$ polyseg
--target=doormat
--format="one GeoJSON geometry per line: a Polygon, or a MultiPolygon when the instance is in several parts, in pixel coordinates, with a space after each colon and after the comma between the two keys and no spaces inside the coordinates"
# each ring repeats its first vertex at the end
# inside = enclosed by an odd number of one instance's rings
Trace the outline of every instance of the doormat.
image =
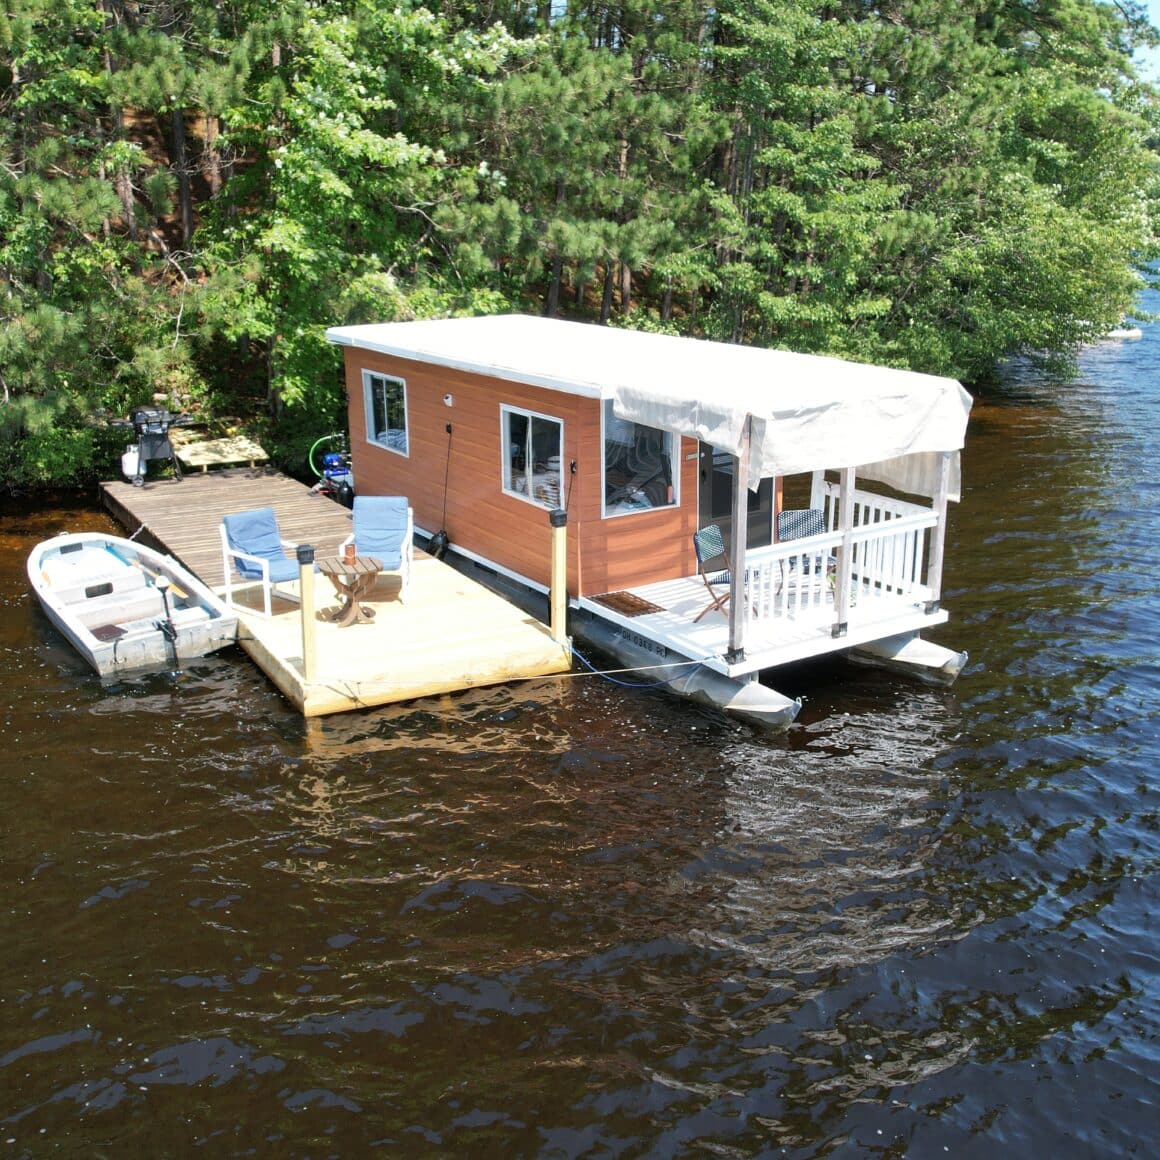
{"type": "Polygon", "coordinates": [[[603,605],[627,617],[633,617],[651,613],[665,612],[663,608],[627,591],[618,591],[595,596],[590,598],[595,602],[603,605]]]}

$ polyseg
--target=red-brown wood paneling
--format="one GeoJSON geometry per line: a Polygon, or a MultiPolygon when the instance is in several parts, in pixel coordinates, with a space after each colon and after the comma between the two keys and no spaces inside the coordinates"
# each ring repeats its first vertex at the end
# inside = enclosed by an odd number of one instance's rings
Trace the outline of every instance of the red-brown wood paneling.
{"type": "Polygon", "coordinates": [[[682,440],[680,506],[601,519],[601,400],[459,371],[349,347],[345,352],[352,456],[357,492],[409,496],[417,525],[428,531],[445,530],[452,544],[546,586],[550,580],[550,529],[547,509],[502,492],[501,403],[551,416],[564,422],[562,501],[568,508],[568,594],[592,595],[696,572],[691,543],[697,515],[696,441],[682,440]],[[404,380],[407,390],[409,455],[403,456],[368,442],[362,378],[364,369],[404,380]],[[453,405],[442,402],[449,393],[453,405]]]}

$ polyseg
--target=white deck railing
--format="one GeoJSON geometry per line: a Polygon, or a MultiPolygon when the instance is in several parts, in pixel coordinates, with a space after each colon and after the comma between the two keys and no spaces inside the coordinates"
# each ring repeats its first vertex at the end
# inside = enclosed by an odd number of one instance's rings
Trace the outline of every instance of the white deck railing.
{"type": "MultiPolygon", "coordinates": [[[[923,573],[929,556],[929,534],[938,524],[938,513],[932,508],[856,488],[853,493],[852,582],[857,583],[859,594],[869,597],[900,597],[917,603],[931,599],[932,590],[923,573]]],[[[836,527],[840,520],[841,488],[836,482],[822,481],[822,490],[827,526],[836,527]]]]}
{"type": "Polygon", "coordinates": [[[828,532],[748,551],[745,559],[746,599],[750,616],[755,619],[771,619],[834,607],[834,589],[844,569],[841,555],[848,542],[851,602],[864,610],[866,601],[878,599],[919,604],[931,599],[932,590],[923,578],[930,530],[937,526],[939,516],[932,509],[860,490],[854,492],[853,526],[846,537],[840,528],[840,488],[827,482],[824,507],[828,532]]]}
{"type": "Polygon", "coordinates": [[[750,616],[755,619],[774,619],[811,608],[822,609],[826,607],[833,585],[831,562],[842,542],[841,533],[828,532],[823,534],[780,543],[748,551],[745,564],[746,600],[750,616]]]}
{"type": "Polygon", "coordinates": [[[921,514],[891,518],[879,523],[856,526],[850,536],[852,551],[852,581],[857,583],[860,596],[894,596],[920,602],[930,598],[930,590],[923,579],[927,534],[937,523],[936,513],[928,511],[921,514]]]}

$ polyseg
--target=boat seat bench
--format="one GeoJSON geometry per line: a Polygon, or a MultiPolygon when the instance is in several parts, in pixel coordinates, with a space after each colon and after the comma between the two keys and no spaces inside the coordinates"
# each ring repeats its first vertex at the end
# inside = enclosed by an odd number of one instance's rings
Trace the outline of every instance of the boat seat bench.
{"type": "Polygon", "coordinates": [[[154,588],[146,588],[139,595],[127,600],[124,594],[116,592],[103,596],[93,598],[81,604],[74,604],[72,608],[81,624],[88,629],[107,623],[123,624],[132,620],[160,617],[165,613],[161,593],[154,588]]]}
{"type": "Polygon", "coordinates": [[[75,564],[66,556],[47,562],[41,572],[55,596],[64,604],[73,604],[97,597],[86,597],[86,592],[103,585],[110,585],[112,594],[131,592],[148,587],[148,577],[140,568],[123,565],[118,561],[111,561],[112,566],[106,570],[96,571],[86,571],[81,568],[79,559],[75,564]]]}

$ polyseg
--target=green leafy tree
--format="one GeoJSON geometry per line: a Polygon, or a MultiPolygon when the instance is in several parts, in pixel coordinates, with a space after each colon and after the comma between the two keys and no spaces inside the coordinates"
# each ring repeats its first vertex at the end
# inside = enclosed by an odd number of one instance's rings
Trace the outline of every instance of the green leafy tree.
{"type": "MultiPolygon", "coordinates": [[[[663,312],[670,313],[674,283],[682,289],[701,280],[695,256],[710,249],[704,233],[712,194],[707,177],[712,142],[721,129],[705,94],[701,41],[707,12],[697,3],[633,3],[613,7],[561,9],[540,24],[540,34],[526,38],[518,62],[491,91],[492,103],[474,108],[487,171],[497,183],[483,193],[495,231],[486,237],[505,294],[539,304],[548,315],[568,309],[609,321],[615,309],[626,316],[635,305],[634,294],[661,291],[663,312]]],[[[655,311],[655,300],[640,303],[655,311]]]]}
{"type": "Polygon", "coordinates": [[[824,17],[825,7],[816,0],[727,0],[720,10],[715,53],[715,92],[732,110],[732,134],[720,160],[720,179],[734,201],[739,226],[734,243],[721,249],[721,286],[709,324],[712,333],[732,340],[865,357],[878,355],[874,321],[887,312],[890,303],[868,289],[882,231],[888,230],[904,190],[864,145],[867,93],[838,82],[843,63],[858,50],[859,25],[824,17]]]}
{"type": "MultiPolygon", "coordinates": [[[[922,235],[904,243],[906,282],[891,277],[894,302],[888,333],[905,362],[936,367],[970,380],[984,377],[1005,354],[1041,356],[1060,368],[1068,366],[1080,344],[1113,325],[1130,308],[1142,282],[1142,266],[1153,257],[1155,157],[1147,148],[1141,89],[1132,76],[1129,52],[1137,32],[1113,6],[1074,2],[1031,7],[998,5],[980,17],[935,6],[918,7],[911,23],[922,20],[928,51],[893,76],[903,116],[875,136],[885,163],[896,169],[908,187],[907,207],[922,226],[922,235]]],[[[871,44],[868,59],[899,59],[893,34],[881,29],[882,43],[871,44]]]]}
{"type": "Polygon", "coordinates": [[[179,336],[180,302],[170,292],[167,275],[151,256],[136,249],[125,228],[126,205],[117,191],[117,174],[133,169],[134,153],[112,128],[106,102],[107,63],[102,41],[107,15],[98,7],[75,0],[20,0],[0,22],[0,433],[3,437],[0,476],[9,486],[78,482],[105,470],[111,441],[102,420],[159,391],[189,392],[197,383],[179,336]]]}
{"type": "Polygon", "coordinates": [[[461,264],[471,249],[468,230],[452,231],[455,203],[475,196],[477,174],[450,164],[438,144],[438,112],[483,83],[508,51],[508,39],[501,29],[484,36],[450,36],[443,22],[425,9],[383,8],[366,0],[319,6],[305,13],[292,32],[279,74],[248,94],[262,109],[260,121],[238,109],[227,112],[228,142],[256,159],[243,179],[245,213],[215,210],[207,228],[214,238],[203,254],[209,274],[199,296],[200,315],[209,333],[259,343],[265,353],[271,417],[290,424],[287,437],[301,441],[335,421],[343,401],[338,357],[324,340],[325,328],[338,322],[494,307],[461,264]],[[425,131],[418,140],[405,129],[411,123],[425,131]]]}
{"type": "Polygon", "coordinates": [[[370,0],[295,0],[275,8],[256,0],[7,0],[0,28],[0,484],[82,481],[109,471],[118,440],[105,421],[158,394],[174,405],[262,415],[282,463],[343,413],[338,358],[322,334],[333,323],[505,309],[535,310],[913,366],[979,380],[1011,353],[1032,353],[1059,366],[1130,307],[1155,248],[1157,92],[1132,76],[1131,52],[1158,39],[1139,4],[1080,0],[978,0],[967,8],[944,0],[624,0],[602,4],[453,0],[427,7],[370,0]]]}
{"type": "Polygon", "coordinates": [[[939,0],[834,7],[809,0],[726,0],[715,29],[714,82],[722,108],[732,102],[734,130],[718,171],[743,227],[721,254],[720,286],[709,328],[719,336],[921,367],[977,380],[1011,353],[1045,354],[1060,363],[1129,308],[1141,283],[1140,267],[1153,253],[1151,212],[1154,159],[1147,147],[1142,91],[1132,78],[1129,51],[1143,34],[1136,14],[1086,0],[964,8],[939,0]]]}

